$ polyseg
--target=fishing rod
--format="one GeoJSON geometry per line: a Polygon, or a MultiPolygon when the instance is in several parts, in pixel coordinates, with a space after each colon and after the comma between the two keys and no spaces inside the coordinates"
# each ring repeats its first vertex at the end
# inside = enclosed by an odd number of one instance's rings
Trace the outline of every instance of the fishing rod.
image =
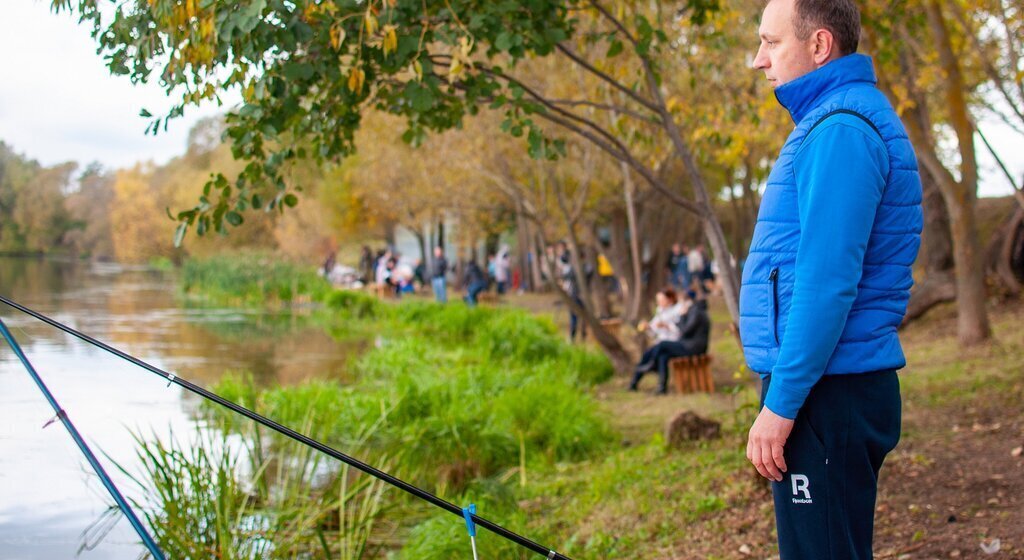
{"type": "MultiPolygon", "coordinates": [[[[154,560],[165,560],[163,553],[147,530],[136,515],[71,421],[63,408],[59,404],[28,359],[4,322],[0,318],[0,332],[54,410],[56,417],[65,427],[116,503],[137,533],[152,556],[154,560]]],[[[44,428],[54,421],[50,420],[44,428]]]]}
{"type": "Polygon", "coordinates": [[[486,529],[503,538],[517,544],[550,560],[571,560],[570,558],[466,510],[452,503],[341,452],[319,441],[304,435],[206,389],[150,364],[38,312],[17,303],[1,295],[0,302],[79,339],[159,376],[168,381],[168,386],[173,383],[203,398],[216,403],[279,433],[325,454],[435,506],[486,529]]]}

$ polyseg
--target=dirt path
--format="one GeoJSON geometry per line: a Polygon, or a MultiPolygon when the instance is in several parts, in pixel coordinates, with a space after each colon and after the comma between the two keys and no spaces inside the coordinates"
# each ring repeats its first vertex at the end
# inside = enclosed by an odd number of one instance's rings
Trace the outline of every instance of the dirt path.
{"type": "Polygon", "coordinates": [[[900,445],[883,470],[876,526],[876,551],[879,558],[1024,558],[1024,420],[1022,414],[1024,396],[1018,394],[994,396],[990,402],[964,407],[922,410],[910,407],[905,422],[916,435],[900,445]],[[983,552],[983,545],[992,553],[983,552]]]}
{"type": "MultiPolygon", "coordinates": [[[[990,309],[995,337],[990,343],[969,350],[958,346],[955,335],[955,309],[939,309],[900,335],[911,366],[900,373],[904,399],[903,438],[882,469],[876,519],[874,555],[878,559],[923,560],[955,558],[1024,559],[1024,326],[1024,306],[1019,301],[990,309]]],[[[682,527],[674,544],[644,558],[676,559],[713,559],[777,558],[769,491],[752,472],[733,474],[743,490],[728,497],[729,508],[682,527]]],[[[677,403],[642,395],[624,395],[624,380],[615,380],[600,388],[598,395],[612,409],[626,441],[641,441],[679,409],[677,403]]],[[[723,332],[712,338],[712,352],[727,359],[716,365],[716,377],[721,384],[729,384],[731,363],[743,359],[733,353],[723,332]]],[[[719,394],[690,404],[703,413],[715,415],[734,406],[725,395],[719,394]]],[[[516,301],[517,305],[561,319],[543,296],[516,301]]],[[[720,481],[722,487],[738,487],[730,481],[720,481]]]]}

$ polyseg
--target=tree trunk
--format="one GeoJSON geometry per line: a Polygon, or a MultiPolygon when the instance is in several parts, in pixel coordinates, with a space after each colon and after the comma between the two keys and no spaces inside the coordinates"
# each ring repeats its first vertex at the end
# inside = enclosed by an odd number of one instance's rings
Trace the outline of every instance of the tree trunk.
{"type": "Polygon", "coordinates": [[[529,238],[528,221],[524,216],[524,212],[521,201],[517,200],[516,215],[517,248],[516,255],[517,267],[519,268],[520,288],[525,292],[531,292],[533,289],[532,279],[533,279],[529,258],[529,238]]]}
{"type": "Polygon", "coordinates": [[[432,228],[433,219],[430,219],[421,226],[426,231],[428,247],[427,261],[426,259],[425,262],[428,266],[428,270],[433,268],[433,264],[434,260],[433,253],[434,248],[438,246],[435,242],[433,227],[432,228]]]}
{"type": "Polygon", "coordinates": [[[938,0],[931,0],[926,7],[928,21],[935,41],[940,63],[945,73],[946,98],[950,124],[956,133],[961,160],[959,181],[955,181],[948,171],[944,174],[931,170],[941,190],[949,212],[956,272],[958,313],[958,332],[961,343],[968,345],[976,344],[990,337],[991,331],[986,310],[985,275],[974,210],[977,196],[977,166],[974,148],[974,128],[970,120],[965,94],[966,86],[938,0]]]}
{"type": "Polygon", "coordinates": [[[630,237],[629,250],[631,266],[633,290],[629,291],[629,298],[626,304],[625,315],[629,320],[630,324],[636,324],[641,311],[642,299],[642,288],[641,256],[639,244],[639,237],[635,203],[633,198],[634,186],[628,167],[624,163],[620,163],[624,181],[624,192],[626,207],[626,214],[630,237]]]}
{"type": "MultiPolygon", "coordinates": [[[[547,281],[548,285],[566,305],[589,329],[595,341],[599,344],[617,372],[627,374],[632,371],[635,361],[629,354],[614,335],[608,331],[594,313],[589,310],[586,305],[580,306],[574,298],[564,290],[553,274],[549,274],[547,281]]],[[[546,243],[538,231],[536,243],[539,249],[545,247],[546,243]]],[[[553,271],[557,269],[555,263],[548,260],[548,268],[553,271]]],[[[538,252],[543,254],[542,250],[538,252]]]]}
{"type": "Polygon", "coordinates": [[[639,318],[630,313],[630,303],[634,289],[639,289],[639,285],[635,283],[634,275],[628,272],[632,270],[633,262],[630,256],[631,252],[627,238],[628,224],[628,218],[625,211],[617,211],[611,215],[610,234],[609,260],[618,276],[622,298],[623,316],[623,321],[634,325],[639,318]]]}
{"type": "Polygon", "coordinates": [[[961,343],[971,345],[981,342],[990,337],[991,331],[986,310],[985,273],[975,221],[973,192],[963,192],[958,205],[947,198],[947,204],[949,208],[956,274],[958,314],[958,332],[961,343]]]}
{"type": "Polygon", "coordinates": [[[394,252],[396,245],[396,223],[392,221],[388,221],[383,224],[385,241],[388,248],[394,252]]]}
{"type": "Polygon", "coordinates": [[[1021,270],[1021,252],[1024,247],[1024,208],[1017,206],[1009,218],[993,235],[988,248],[988,263],[987,270],[996,277],[999,283],[1008,294],[1016,296],[1022,292],[1021,280],[1024,276],[1024,270],[1021,270]]]}
{"type": "Polygon", "coordinates": [[[923,315],[935,305],[956,300],[956,293],[950,222],[945,203],[936,183],[929,171],[924,167],[920,172],[923,190],[922,206],[924,219],[921,248],[918,262],[923,264],[923,279],[913,287],[907,310],[901,328],[923,315]]]}
{"type": "Polygon", "coordinates": [[[426,239],[422,231],[418,228],[411,227],[409,229],[417,240],[417,243],[420,251],[421,261],[426,265],[429,259],[426,239]]]}
{"type": "Polygon", "coordinates": [[[957,292],[953,271],[945,271],[931,274],[920,283],[915,286],[900,328],[921,317],[929,310],[939,304],[956,300],[957,292]]]}

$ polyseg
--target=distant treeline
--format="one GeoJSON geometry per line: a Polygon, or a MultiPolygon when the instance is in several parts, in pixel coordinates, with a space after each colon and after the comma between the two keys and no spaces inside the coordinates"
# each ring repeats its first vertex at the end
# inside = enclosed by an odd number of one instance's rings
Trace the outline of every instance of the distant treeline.
{"type": "MultiPolygon", "coordinates": [[[[190,236],[182,249],[172,246],[176,224],[167,214],[195,204],[211,171],[238,172],[239,164],[232,159],[230,149],[220,142],[221,119],[209,119],[196,125],[190,133],[187,152],[163,165],[139,164],[129,169],[110,170],[95,162],[84,166],[70,162],[47,167],[0,140],[0,254],[68,254],[97,259],[136,263],[168,258],[177,261],[189,255],[205,255],[245,248],[285,252],[294,257],[317,261],[336,244],[329,222],[321,217],[323,204],[303,204],[287,214],[270,213],[247,216],[247,227],[238,229],[229,236],[209,235],[202,238],[190,236]]],[[[309,189],[314,192],[320,177],[315,177],[309,189]]]]}

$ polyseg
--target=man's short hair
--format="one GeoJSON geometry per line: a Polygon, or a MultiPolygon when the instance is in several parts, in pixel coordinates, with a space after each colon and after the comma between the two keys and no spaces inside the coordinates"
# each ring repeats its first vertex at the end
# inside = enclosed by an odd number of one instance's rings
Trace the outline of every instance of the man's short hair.
{"type": "Polygon", "coordinates": [[[859,10],[853,0],[795,0],[794,26],[797,37],[801,40],[807,40],[816,29],[826,29],[832,33],[840,55],[847,55],[857,52],[861,33],[861,23],[859,10]]]}

